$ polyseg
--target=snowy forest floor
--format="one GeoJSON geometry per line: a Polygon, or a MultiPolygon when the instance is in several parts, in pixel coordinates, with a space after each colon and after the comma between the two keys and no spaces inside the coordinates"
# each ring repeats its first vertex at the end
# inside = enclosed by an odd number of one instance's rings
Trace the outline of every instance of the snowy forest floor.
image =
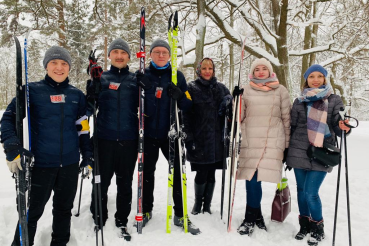
{"type": "MultiPolygon", "coordinates": [[[[137,173],[134,173],[132,211],[129,217],[128,228],[132,235],[132,242],[126,242],[118,236],[118,231],[115,227],[114,219],[116,195],[116,188],[114,176],[108,193],[109,197],[108,205],[109,213],[109,218],[104,229],[105,245],[111,246],[120,245],[141,245],[160,246],[203,245],[222,246],[241,245],[266,246],[283,245],[296,246],[307,245],[306,240],[297,241],[293,238],[299,229],[298,220],[298,211],[296,189],[296,184],[293,172],[287,172],[292,198],[292,211],[284,223],[271,222],[270,218],[272,201],[274,196],[276,185],[270,183],[262,182],[263,192],[262,209],[268,230],[267,232],[256,229],[251,237],[239,235],[236,230],[244,218],[246,193],[244,180],[237,183],[231,232],[227,233],[226,228],[219,216],[220,206],[221,171],[217,171],[216,176],[217,181],[212,206],[213,214],[189,215],[192,222],[201,229],[202,233],[196,236],[186,234],[179,228],[173,225],[171,235],[165,232],[167,192],[167,162],[162,154],[157,164],[156,177],[155,199],[152,219],[143,230],[143,235],[138,235],[133,225],[136,212],[137,190],[137,173]]],[[[353,130],[352,134],[348,137],[349,177],[351,208],[352,241],[354,246],[369,245],[369,178],[369,163],[365,153],[369,150],[369,122],[360,122],[359,128],[353,130]]],[[[17,220],[15,185],[6,165],[5,157],[1,146],[0,153],[0,246],[10,246],[12,241],[17,220]]],[[[81,213],[79,217],[72,216],[70,246],[95,245],[94,224],[89,209],[91,198],[91,178],[83,183],[81,213]]],[[[338,167],[332,173],[327,175],[320,191],[323,207],[323,215],[325,222],[326,239],[318,245],[325,246],[332,245],[332,238],[338,167]]],[[[347,223],[345,181],[345,174],[343,165],[341,177],[336,246],[349,246],[347,223]]],[[[50,246],[52,217],[52,199],[50,199],[39,222],[34,245],[41,246],[50,246]]],[[[188,211],[191,211],[194,200],[194,181],[195,173],[190,171],[190,166],[187,162],[188,188],[188,211]]],[[[72,213],[76,214],[78,203],[79,185],[72,213]]]]}

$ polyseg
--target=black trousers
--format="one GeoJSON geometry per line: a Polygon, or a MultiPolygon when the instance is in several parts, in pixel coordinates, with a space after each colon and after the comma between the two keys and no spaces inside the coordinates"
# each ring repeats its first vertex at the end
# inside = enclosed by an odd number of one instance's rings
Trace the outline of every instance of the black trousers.
{"type": "MultiPolygon", "coordinates": [[[[155,175],[156,165],[159,155],[159,150],[161,150],[167,161],[169,157],[169,139],[155,139],[146,137],[144,140],[144,173],[143,177],[144,181],[143,188],[143,211],[144,213],[152,211],[153,207],[154,197],[154,191],[155,175]]],[[[179,217],[183,217],[182,193],[181,188],[181,180],[179,156],[178,151],[178,142],[176,139],[174,169],[173,192],[174,209],[175,215],[179,217]]]]}
{"type": "MultiPolygon", "coordinates": [[[[111,180],[114,174],[116,175],[117,195],[116,200],[116,205],[115,222],[117,227],[126,226],[131,209],[132,197],[132,182],[138,151],[138,144],[137,140],[115,141],[100,139],[98,140],[99,156],[99,163],[101,179],[101,189],[102,217],[104,226],[108,216],[108,211],[107,207],[108,197],[108,189],[111,183],[111,180]]],[[[95,220],[95,214],[94,187],[92,190],[92,200],[90,209],[95,220]]],[[[91,183],[95,183],[93,179],[91,183]]]]}
{"type": "MultiPolygon", "coordinates": [[[[29,213],[28,216],[28,229],[30,245],[33,245],[37,227],[37,223],[44,211],[45,206],[49,199],[52,191],[54,192],[53,201],[53,208],[52,212],[53,216],[52,231],[52,240],[50,244],[52,246],[65,246],[69,241],[70,236],[71,212],[76,193],[78,181],[79,166],[77,162],[76,164],[65,166],[66,167],[46,168],[34,167],[32,172],[29,213]]],[[[13,245],[20,245],[19,234],[19,226],[17,225],[13,243],[13,245]]]]}

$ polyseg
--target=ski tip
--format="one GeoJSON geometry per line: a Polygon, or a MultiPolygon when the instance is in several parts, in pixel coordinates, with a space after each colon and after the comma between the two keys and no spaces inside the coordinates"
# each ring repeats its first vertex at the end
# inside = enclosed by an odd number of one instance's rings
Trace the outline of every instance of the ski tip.
{"type": "Polygon", "coordinates": [[[175,11],[173,23],[173,27],[174,29],[178,27],[178,11],[175,11]]]}
{"type": "Polygon", "coordinates": [[[173,13],[172,13],[169,18],[168,21],[168,32],[171,28],[171,24],[173,15],[173,13]]]}
{"type": "Polygon", "coordinates": [[[141,12],[144,13],[145,11],[145,7],[143,5],[141,8],[141,12]]]}

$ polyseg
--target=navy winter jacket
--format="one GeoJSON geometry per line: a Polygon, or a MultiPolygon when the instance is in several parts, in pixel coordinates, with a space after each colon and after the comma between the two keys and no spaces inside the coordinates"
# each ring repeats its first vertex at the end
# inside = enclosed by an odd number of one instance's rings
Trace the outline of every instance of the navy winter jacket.
{"type": "MultiPolygon", "coordinates": [[[[151,63],[149,67],[145,69],[145,75],[147,75],[152,83],[152,88],[145,91],[145,123],[145,136],[157,139],[163,139],[167,137],[170,126],[170,103],[171,99],[168,95],[168,87],[171,82],[171,66],[165,69],[156,69],[151,63]],[[159,92],[162,89],[161,96],[159,92]]],[[[177,71],[177,86],[186,94],[181,100],[177,101],[179,109],[183,111],[190,109],[192,105],[191,97],[187,90],[187,84],[184,75],[179,71],[177,71]]]]}
{"type": "Polygon", "coordinates": [[[213,164],[223,160],[223,138],[224,116],[220,116],[218,112],[219,112],[220,105],[226,95],[230,95],[229,91],[224,84],[217,82],[217,80],[214,76],[210,81],[203,80],[201,77],[194,81],[190,82],[188,86],[189,92],[192,98],[193,104],[192,108],[183,114],[184,126],[184,130],[187,135],[186,143],[190,143],[195,146],[190,146],[186,145],[187,150],[186,154],[188,162],[199,164],[213,164]]]}
{"type": "MultiPolygon", "coordinates": [[[[38,167],[60,167],[78,163],[80,159],[80,154],[79,149],[80,147],[83,158],[87,158],[92,156],[89,137],[89,134],[82,134],[79,138],[76,126],[76,121],[86,114],[86,102],[84,94],[78,89],[70,85],[68,78],[63,83],[57,83],[46,75],[45,79],[38,82],[29,83],[30,103],[31,139],[31,151],[34,155],[35,159],[34,165],[38,167]]],[[[1,120],[1,142],[4,143],[4,149],[17,144],[21,144],[16,135],[15,122],[16,124],[16,99],[14,98],[5,111],[1,120]]]]}
{"type": "Polygon", "coordinates": [[[129,67],[119,69],[111,65],[110,71],[103,72],[101,79],[101,91],[98,98],[98,107],[99,111],[97,116],[98,138],[102,139],[118,141],[125,140],[135,140],[138,136],[138,100],[139,94],[135,75],[129,71],[129,67]]]}

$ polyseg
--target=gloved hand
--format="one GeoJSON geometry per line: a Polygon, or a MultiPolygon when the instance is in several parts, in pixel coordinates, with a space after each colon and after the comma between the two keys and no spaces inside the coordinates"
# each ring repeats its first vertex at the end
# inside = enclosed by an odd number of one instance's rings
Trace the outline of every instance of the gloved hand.
{"type": "Polygon", "coordinates": [[[282,163],[286,163],[288,152],[288,148],[285,148],[284,152],[283,157],[282,163]]]}
{"type": "Polygon", "coordinates": [[[232,113],[232,96],[230,95],[226,95],[223,99],[220,105],[218,113],[219,116],[223,116],[225,115],[229,118],[233,118],[231,117],[232,113]]]}
{"type": "Polygon", "coordinates": [[[90,75],[93,80],[100,79],[103,72],[103,71],[102,67],[97,64],[97,62],[96,62],[91,59],[89,61],[88,71],[90,75]]]}
{"type": "Polygon", "coordinates": [[[288,171],[286,170],[291,171],[292,169],[293,168],[287,165],[285,167],[285,171],[288,171]]]}
{"type": "Polygon", "coordinates": [[[184,95],[184,93],[180,88],[176,86],[172,83],[170,83],[170,85],[168,87],[168,96],[178,101],[182,99],[184,95]]]}
{"type": "Polygon", "coordinates": [[[137,82],[137,86],[141,86],[144,90],[148,90],[152,88],[152,83],[146,75],[140,72],[137,72],[136,75],[137,82]]]}
{"type": "Polygon", "coordinates": [[[81,163],[80,164],[80,172],[82,172],[82,178],[88,178],[92,172],[93,168],[92,168],[94,164],[94,159],[91,157],[87,157],[89,158],[83,158],[81,163]]]}
{"type": "Polygon", "coordinates": [[[244,90],[243,88],[241,89],[240,90],[239,86],[235,86],[235,87],[232,94],[233,98],[235,98],[237,97],[235,96],[242,95],[244,90]]]}
{"type": "Polygon", "coordinates": [[[8,147],[5,149],[6,157],[7,164],[10,171],[10,172],[14,173],[18,173],[18,170],[24,170],[26,166],[22,166],[21,163],[21,156],[25,156],[31,158],[33,157],[33,154],[29,151],[23,148],[22,146],[18,145],[13,145],[9,147],[8,147]]]}
{"type": "Polygon", "coordinates": [[[195,144],[193,140],[192,140],[185,142],[186,148],[189,150],[195,150],[196,148],[195,144]]]}

